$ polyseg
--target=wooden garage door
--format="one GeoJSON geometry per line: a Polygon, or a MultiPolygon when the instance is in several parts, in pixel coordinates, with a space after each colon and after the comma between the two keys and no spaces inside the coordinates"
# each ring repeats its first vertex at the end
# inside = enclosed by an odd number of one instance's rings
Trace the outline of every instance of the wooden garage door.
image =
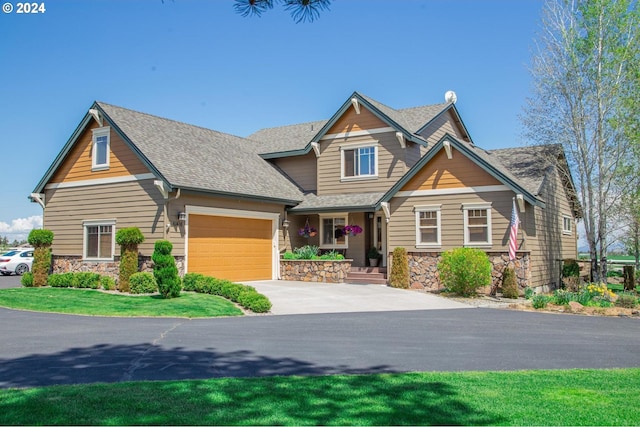
{"type": "Polygon", "coordinates": [[[188,271],[200,273],[218,278],[222,278],[234,281],[240,281],[272,279],[272,220],[189,214],[188,262],[188,271]]]}

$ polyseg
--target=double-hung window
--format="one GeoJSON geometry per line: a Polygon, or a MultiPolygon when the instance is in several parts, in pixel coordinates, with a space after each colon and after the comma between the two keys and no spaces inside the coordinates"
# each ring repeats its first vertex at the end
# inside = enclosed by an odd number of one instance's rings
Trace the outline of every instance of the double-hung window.
{"type": "Polygon", "coordinates": [[[484,203],[470,203],[468,204],[463,204],[462,208],[464,213],[464,242],[465,246],[487,247],[492,245],[491,210],[491,205],[484,203]]]}
{"type": "Polygon", "coordinates": [[[441,243],[441,205],[430,205],[428,206],[416,206],[415,209],[416,231],[416,247],[420,248],[431,247],[440,247],[441,243]]]}
{"type": "Polygon", "coordinates": [[[96,171],[109,169],[110,145],[110,127],[103,127],[101,128],[93,129],[92,152],[92,170],[96,171]]]}
{"type": "Polygon", "coordinates": [[[332,216],[325,216],[321,217],[320,225],[321,243],[321,248],[347,248],[347,237],[344,232],[344,228],[347,224],[347,217],[340,215],[334,215],[332,216]]]}
{"type": "Polygon", "coordinates": [[[101,261],[106,260],[110,261],[114,259],[115,239],[114,240],[115,230],[115,220],[106,220],[102,221],[83,221],[84,233],[84,259],[101,261]]]}
{"type": "Polygon", "coordinates": [[[362,178],[368,178],[377,177],[377,145],[373,144],[368,144],[364,145],[349,145],[341,148],[341,176],[343,180],[362,178]]]}

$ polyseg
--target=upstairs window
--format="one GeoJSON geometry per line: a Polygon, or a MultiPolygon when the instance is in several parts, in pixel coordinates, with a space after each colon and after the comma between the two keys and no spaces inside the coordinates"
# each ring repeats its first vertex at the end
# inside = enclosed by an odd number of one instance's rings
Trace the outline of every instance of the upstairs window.
{"type": "Polygon", "coordinates": [[[342,147],[341,151],[342,163],[342,179],[366,178],[375,177],[377,176],[377,145],[370,145],[358,146],[352,146],[342,147]]]}
{"type": "Polygon", "coordinates": [[[93,132],[92,155],[92,171],[106,170],[109,169],[110,141],[110,127],[104,127],[102,128],[94,129],[93,132]]]}
{"type": "Polygon", "coordinates": [[[464,242],[465,246],[486,247],[492,245],[491,210],[491,204],[463,204],[464,220],[464,242]]]}

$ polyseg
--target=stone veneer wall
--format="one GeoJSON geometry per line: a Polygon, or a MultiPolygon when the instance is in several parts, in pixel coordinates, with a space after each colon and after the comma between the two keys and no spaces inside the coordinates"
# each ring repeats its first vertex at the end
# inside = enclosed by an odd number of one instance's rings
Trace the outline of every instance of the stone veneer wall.
{"type": "Polygon", "coordinates": [[[285,280],[311,282],[317,282],[340,283],[345,282],[348,274],[351,268],[352,260],[280,260],[280,270],[281,280],[285,280]]]}
{"type": "MultiPolygon", "coordinates": [[[[95,261],[83,261],[82,256],[59,256],[53,255],[52,260],[52,273],[79,272],[95,272],[104,275],[110,276],[117,281],[119,274],[119,256],[115,257],[114,261],[103,261],[99,262],[95,261]]],[[[138,271],[145,272],[153,272],[153,264],[150,256],[138,256],[138,271]]],[[[180,256],[175,256],[176,264],[180,276],[184,276],[184,257],[180,256]]]]}
{"type": "MultiPolygon", "coordinates": [[[[410,276],[410,287],[414,289],[423,289],[429,291],[439,291],[443,289],[439,276],[437,265],[441,258],[441,254],[434,252],[408,252],[410,276]]],[[[493,253],[489,252],[488,255],[492,265],[492,282],[493,286],[501,286],[503,273],[505,268],[510,264],[514,267],[520,293],[523,294],[526,287],[530,285],[531,273],[530,254],[526,252],[517,253],[517,259],[512,262],[509,261],[508,254],[502,253],[493,253]]],[[[478,290],[479,293],[489,293],[491,288],[487,287],[478,290]]]]}

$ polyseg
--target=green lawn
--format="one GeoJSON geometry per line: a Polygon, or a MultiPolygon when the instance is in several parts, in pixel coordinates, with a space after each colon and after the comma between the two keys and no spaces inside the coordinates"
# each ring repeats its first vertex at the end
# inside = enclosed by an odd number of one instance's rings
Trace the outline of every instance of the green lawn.
{"type": "Polygon", "coordinates": [[[192,318],[243,315],[242,311],[229,301],[220,297],[206,294],[184,293],[178,298],[164,299],[156,295],[131,296],[106,293],[93,290],[65,288],[11,288],[0,290],[0,306],[9,308],[58,313],[104,316],[140,317],[183,317],[192,318]]]}
{"type": "Polygon", "coordinates": [[[41,388],[0,390],[0,424],[57,425],[316,425],[640,425],[640,368],[612,370],[564,370],[542,371],[386,374],[350,376],[231,378],[190,381],[147,382],[62,386],[41,388]]]}

